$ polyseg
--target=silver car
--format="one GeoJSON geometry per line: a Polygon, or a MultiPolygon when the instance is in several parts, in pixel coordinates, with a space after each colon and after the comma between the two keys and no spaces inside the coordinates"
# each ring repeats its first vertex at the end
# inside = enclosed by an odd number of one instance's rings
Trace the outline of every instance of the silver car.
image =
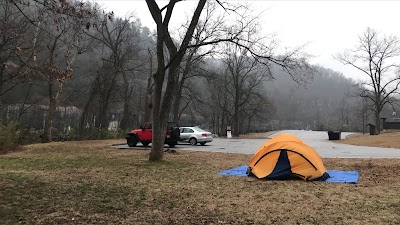
{"type": "Polygon", "coordinates": [[[197,145],[197,143],[200,143],[203,147],[207,142],[211,142],[213,139],[212,133],[204,130],[198,127],[180,127],[180,139],[181,141],[190,143],[192,145],[197,145]]]}

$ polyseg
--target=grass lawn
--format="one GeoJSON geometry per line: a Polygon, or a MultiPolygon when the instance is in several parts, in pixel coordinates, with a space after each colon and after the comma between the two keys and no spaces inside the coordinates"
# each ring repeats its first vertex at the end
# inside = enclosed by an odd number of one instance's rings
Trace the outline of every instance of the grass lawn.
{"type": "Polygon", "coordinates": [[[149,150],[119,150],[109,147],[113,143],[120,143],[121,140],[107,141],[61,142],[25,146],[22,151],[0,155],[0,224],[398,224],[400,220],[400,159],[322,159],[327,169],[356,170],[360,172],[359,184],[339,184],[319,182],[289,181],[268,181],[248,178],[217,175],[216,172],[249,163],[251,155],[198,152],[179,150],[175,153],[166,153],[164,162],[148,162],[149,150]]]}
{"type": "Polygon", "coordinates": [[[337,141],[336,142],[345,144],[349,144],[361,146],[372,146],[376,147],[393,148],[400,148],[400,132],[394,132],[390,133],[388,132],[378,135],[372,135],[366,134],[364,135],[360,134],[352,135],[350,138],[337,141]]]}

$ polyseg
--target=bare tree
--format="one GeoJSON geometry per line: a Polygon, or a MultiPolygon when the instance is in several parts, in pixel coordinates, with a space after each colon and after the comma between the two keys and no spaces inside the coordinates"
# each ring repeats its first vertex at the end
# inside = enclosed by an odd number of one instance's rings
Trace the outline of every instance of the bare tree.
{"type": "Polygon", "coordinates": [[[104,90],[104,92],[109,94],[103,98],[100,117],[101,123],[101,128],[107,128],[107,112],[111,91],[111,89],[115,89],[118,80],[122,80],[120,82],[122,93],[122,97],[123,113],[121,121],[121,128],[125,129],[133,124],[130,120],[131,114],[130,103],[132,98],[132,94],[134,90],[133,85],[133,76],[137,68],[141,66],[139,59],[139,43],[141,42],[139,34],[139,27],[138,21],[134,22],[130,20],[134,17],[130,16],[124,19],[117,19],[113,21],[108,21],[99,25],[94,25],[98,35],[93,35],[88,32],[86,34],[98,41],[108,48],[110,56],[102,60],[106,60],[105,64],[111,66],[112,70],[104,82],[112,79],[111,86],[107,86],[110,90],[104,90]]]}
{"type": "Polygon", "coordinates": [[[400,74],[396,73],[400,67],[400,65],[395,62],[396,58],[400,56],[400,47],[399,39],[394,36],[388,36],[380,37],[378,32],[368,27],[363,34],[359,36],[359,42],[354,49],[346,51],[345,53],[337,55],[336,59],[345,65],[349,65],[360,71],[368,77],[367,81],[362,83],[364,89],[360,94],[361,97],[366,98],[373,102],[373,108],[375,119],[375,124],[376,134],[380,134],[381,122],[380,115],[383,108],[386,104],[393,102],[391,97],[397,94],[400,83],[400,74]]]}
{"type": "MultiPolygon", "coordinates": [[[[241,112],[241,114],[243,117],[242,121],[244,125],[245,120],[247,119],[247,127],[245,131],[247,133],[251,132],[251,128],[259,129],[260,126],[254,126],[257,125],[261,125],[262,127],[266,123],[261,121],[268,121],[273,114],[275,113],[275,109],[272,103],[264,96],[260,93],[255,92],[249,99],[246,103],[241,112]],[[258,121],[255,123],[253,122],[258,121]]],[[[243,125],[241,134],[242,134],[245,127],[243,125]]]]}
{"type": "Polygon", "coordinates": [[[96,10],[92,8],[92,5],[73,0],[69,1],[64,0],[62,1],[51,0],[41,1],[37,0],[31,1],[21,1],[9,0],[17,8],[19,12],[28,22],[37,28],[33,35],[33,42],[31,62],[31,69],[35,71],[33,74],[46,83],[48,92],[48,111],[46,115],[44,131],[42,136],[43,142],[51,141],[53,117],[61,96],[66,81],[72,77],[73,73],[72,67],[78,54],[83,52],[78,46],[82,40],[82,29],[90,27],[90,22],[84,23],[95,15],[96,10]],[[39,37],[45,37],[48,42],[39,43],[39,37]],[[44,48],[38,53],[37,49],[40,46],[44,48]]]}
{"type": "Polygon", "coordinates": [[[205,90],[203,93],[204,97],[203,104],[196,104],[197,112],[205,118],[208,118],[208,123],[210,124],[212,132],[219,135],[224,135],[226,130],[226,126],[230,123],[230,119],[232,116],[233,109],[228,97],[226,85],[229,81],[228,82],[229,77],[226,72],[226,70],[224,70],[218,65],[211,65],[209,61],[206,64],[208,68],[207,84],[205,90]]]}
{"type": "Polygon", "coordinates": [[[170,113],[171,109],[172,98],[176,85],[179,67],[186,52],[189,47],[196,47],[207,46],[224,42],[230,42],[235,44],[242,48],[247,50],[248,54],[268,69],[271,64],[277,64],[284,70],[297,79],[310,73],[303,71],[310,69],[307,56],[301,53],[301,48],[288,51],[276,57],[270,46],[265,44],[266,37],[257,37],[249,39],[249,35],[253,34],[256,27],[250,26],[256,21],[256,17],[252,17],[248,20],[250,10],[245,10],[245,14],[241,15],[237,12],[240,7],[230,8],[228,4],[218,1],[217,2],[225,11],[229,11],[240,17],[239,21],[223,30],[211,40],[199,44],[189,45],[203,9],[207,0],[200,0],[197,5],[194,12],[190,23],[186,30],[183,40],[179,43],[175,43],[172,38],[169,29],[170,21],[175,5],[180,1],[176,0],[170,0],[166,6],[160,8],[155,0],[146,0],[148,7],[157,26],[157,72],[153,74],[154,80],[153,105],[152,111],[153,127],[153,143],[149,159],[152,161],[161,160],[163,156],[164,132],[166,125],[166,120],[170,113]],[[166,46],[167,52],[163,51],[166,46]],[[164,81],[166,81],[166,85],[164,87],[164,81]]]}
{"type": "Polygon", "coordinates": [[[172,0],[165,7],[161,8],[158,5],[155,0],[146,0],[148,7],[157,26],[157,71],[153,74],[154,84],[152,111],[153,127],[153,137],[152,148],[149,159],[152,161],[160,160],[163,158],[164,132],[166,128],[166,121],[171,109],[174,90],[176,86],[178,72],[179,66],[189,44],[203,8],[207,0],[200,0],[193,15],[191,22],[182,41],[178,47],[173,41],[168,28],[174,7],[177,2],[176,0],[172,0]],[[167,84],[163,95],[163,88],[166,77],[167,70],[168,69],[167,84]],[[165,58],[168,54],[171,60],[166,66],[165,62],[165,58]],[[164,52],[164,46],[167,46],[168,53],[164,52]],[[165,9],[164,18],[162,13],[165,9]]]}
{"type": "Polygon", "coordinates": [[[9,1],[0,2],[0,97],[2,97],[21,83],[27,80],[27,73],[28,67],[26,66],[29,62],[31,56],[30,52],[31,52],[32,43],[30,39],[26,38],[29,33],[33,30],[28,22],[21,14],[15,6],[9,1]]]}
{"type": "MultiPolygon", "coordinates": [[[[190,79],[205,75],[205,69],[201,69],[204,65],[203,59],[213,54],[216,46],[212,46],[203,51],[198,45],[206,41],[214,38],[219,33],[218,30],[222,30],[226,24],[223,18],[217,15],[217,3],[209,1],[205,4],[204,15],[199,21],[194,32],[193,37],[189,46],[197,46],[192,48],[189,48],[183,60],[179,74],[173,105],[173,120],[179,122],[182,113],[189,105],[194,96],[189,93],[184,93],[184,91],[191,92],[190,87],[186,84],[190,79]],[[184,94],[190,98],[183,99],[184,94]],[[182,100],[186,100],[183,103],[182,100]]],[[[190,20],[182,27],[186,28],[190,25],[190,20]]]]}
{"type": "Polygon", "coordinates": [[[264,70],[261,63],[260,65],[255,59],[247,55],[248,51],[245,49],[240,49],[239,46],[231,44],[227,44],[226,53],[227,53],[226,57],[222,60],[226,67],[226,72],[228,76],[227,82],[225,86],[227,90],[227,94],[232,102],[233,108],[233,127],[232,132],[233,136],[239,136],[241,129],[240,125],[243,121],[240,120],[240,112],[244,110],[243,108],[250,99],[254,97],[263,81],[272,78],[271,74],[268,70],[264,70]]]}
{"type": "Polygon", "coordinates": [[[148,49],[148,56],[149,60],[147,81],[145,98],[144,103],[143,117],[143,121],[141,122],[149,121],[151,116],[152,100],[151,98],[153,90],[153,82],[152,78],[153,72],[153,54],[152,50],[148,49]]]}
{"type": "MultiPolygon", "coordinates": [[[[232,51],[227,48],[225,58],[221,59],[218,67],[220,71],[216,70],[208,79],[207,90],[202,93],[208,95],[199,106],[202,110],[198,110],[212,127],[213,131],[221,135],[225,134],[226,125],[232,125],[233,136],[237,136],[242,133],[247,132],[252,128],[257,129],[252,123],[258,119],[265,121],[274,111],[272,105],[265,96],[265,90],[263,85],[264,81],[270,78],[271,75],[260,69],[259,65],[252,58],[240,53],[245,53],[232,51]],[[204,110],[206,108],[210,110],[204,110]]],[[[237,50],[235,44],[232,47],[237,50]]],[[[213,67],[208,64],[207,67],[213,67]]]]}
{"type": "Polygon", "coordinates": [[[191,78],[197,77],[202,75],[201,70],[201,66],[204,55],[197,54],[197,48],[193,48],[188,51],[187,57],[185,57],[183,64],[184,64],[180,71],[178,79],[177,86],[175,89],[175,93],[173,105],[173,120],[179,123],[180,118],[183,112],[189,105],[194,96],[189,92],[192,92],[192,85],[188,84],[191,78]],[[185,95],[190,98],[184,98],[184,94],[185,95]],[[185,91],[188,92],[190,93],[185,93],[185,91]]]}
{"type": "Polygon", "coordinates": [[[72,78],[73,74],[72,66],[74,63],[80,50],[79,45],[81,40],[82,30],[80,26],[72,22],[70,17],[50,11],[47,11],[41,22],[43,22],[44,26],[51,27],[44,35],[48,37],[44,40],[49,40],[48,44],[45,44],[46,48],[41,52],[41,56],[39,61],[38,68],[40,78],[46,82],[48,91],[48,97],[49,101],[48,106],[48,110],[46,116],[44,130],[42,137],[43,141],[47,142],[52,140],[52,132],[54,113],[60,101],[66,81],[72,78]]]}

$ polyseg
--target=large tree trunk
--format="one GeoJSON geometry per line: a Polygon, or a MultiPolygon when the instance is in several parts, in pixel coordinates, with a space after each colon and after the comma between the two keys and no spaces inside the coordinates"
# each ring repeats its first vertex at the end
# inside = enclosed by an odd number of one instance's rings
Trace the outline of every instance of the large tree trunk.
{"type": "Polygon", "coordinates": [[[375,134],[378,135],[379,135],[381,130],[380,127],[381,129],[381,124],[380,113],[378,109],[375,112],[375,134]]]}
{"type": "MultiPolygon", "coordinates": [[[[153,77],[154,83],[154,87],[152,95],[152,142],[152,146],[149,158],[150,161],[157,161],[162,160],[164,151],[163,152],[164,138],[164,130],[162,126],[162,121],[163,115],[161,115],[161,105],[162,93],[163,85],[165,77],[165,73],[164,48],[164,35],[166,35],[164,29],[161,19],[161,14],[159,14],[157,18],[153,15],[157,24],[157,45],[156,49],[157,57],[157,70],[153,77]]],[[[157,5],[155,2],[149,3],[151,1],[147,0],[147,3],[151,12],[155,14],[154,10],[159,10],[157,5]]]]}
{"type": "Polygon", "coordinates": [[[176,94],[174,99],[173,110],[173,120],[179,123],[180,117],[180,104],[181,102],[183,89],[184,81],[185,80],[183,76],[179,83],[177,83],[176,94]]]}
{"type": "Polygon", "coordinates": [[[381,130],[381,124],[380,113],[382,110],[383,106],[382,105],[382,101],[381,94],[379,91],[375,96],[375,114],[374,112],[375,120],[375,135],[379,135],[381,130]]]}
{"type": "Polygon", "coordinates": [[[152,141],[152,149],[150,153],[149,160],[154,161],[161,160],[163,157],[164,150],[163,152],[164,140],[164,133],[166,128],[165,124],[163,128],[163,118],[164,116],[160,114],[161,99],[164,74],[158,74],[162,71],[158,71],[155,75],[154,81],[154,86],[152,102],[153,102],[152,115],[152,126],[153,131],[152,136],[153,134],[152,141]]]}
{"type": "Polygon", "coordinates": [[[153,72],[153,57],[152,53],[149,48],[148,50],[150,66],[149,64],[149,72],[147,82],[146,92],[144,104],[144,110],[143,121],[140,121],[141,123],[146,122],[151,120],[151,116],[152,102],[152,94],[153,84],[152,80],[153,72]]]}
{"type": "MultiPolygon", "coordinates": [[[[151,117],[151,110],[153,106],[152,99],[152,94],[153,90],[152,85],[153,87],[152,78],[152,74],[149,74],[149,76],[147,82],[146,94],[145,98],[144,109],[144,113],[143,120],[145,120],[140,122],[145,122],[150,121],[151,117]]],[[[151,69],[150,72],[152,72],[151,69]]]]}
{"type": "Polygon", "coordinates": [[[167,87],[164,93],[164,96],[162,96],[162,91],[164,76],[160,77],[158,72],[156,75],[157,77],[154,78],[155,82],[155,85],[153,97],[153,114],[152,112],[153,120],[153,133],[152,148],[149,159],[151,161],[155,161],[162,160],[164,151],[163,150],[165,139],[165,132],[167,128],[167,120],[171,111],[172,98],[174,92],[173,87],[175,83],[178,70],[177,68],[177,64],[173,63],[170,68],[168,72],[168,76],[167,87]]]}

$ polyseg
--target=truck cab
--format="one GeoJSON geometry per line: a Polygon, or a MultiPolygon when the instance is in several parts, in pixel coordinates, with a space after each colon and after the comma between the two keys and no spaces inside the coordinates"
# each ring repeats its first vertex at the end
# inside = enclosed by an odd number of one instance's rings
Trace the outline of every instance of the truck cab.
{"type": "MultiPolygon", "coordinates": [[[[130,133],[128,133],[126,137],[128,146],[131,147],[135,147],[139,141],[140,142],[144,145],[142,146],[148,146],[152,141],[152,123],[150,122],[145,122],[139,129],[135,129],[130,131],[130,133]]],[[[176,122],[168,122],[167,124],[167,128],[165,134],[165,144],[167,144],[171,147],[174,147],[179,139],[180,133],[179,128],[176,122]]]]}

